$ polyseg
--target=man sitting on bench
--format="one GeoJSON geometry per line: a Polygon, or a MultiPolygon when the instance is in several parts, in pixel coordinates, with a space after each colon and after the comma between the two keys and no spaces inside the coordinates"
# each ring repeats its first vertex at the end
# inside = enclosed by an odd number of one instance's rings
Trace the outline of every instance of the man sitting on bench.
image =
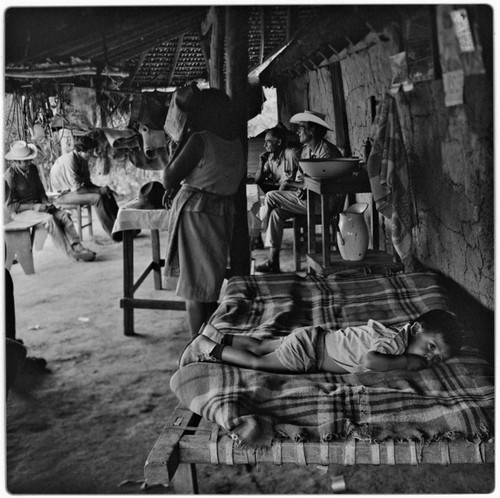
{"type": "Polygon", "coordinates": [[[112,191],[108,186],[97,186],[92,182],[88,165],[88,161],[94,154],[98,143],[91,137],[87,135],[80,137],[76,137],[73,151],[64,154],[57,159],[51,169],[50,173],[52,188],[62,194],[56,201],[60,204],[90,204],[94,206],[101,224],[105,231],[113,240],[118,242],[122,240],[122,232],[113,233],[113,228],[119,208],[112,191]]]}
{"type": "Polygon", "coordinates": [[[82,246],[79,236],[68,212],[59,209],[49,202],[45,189],[41,181],[37,167],[31,160],[37,156],[37,150],[35,144],[29,144],[24,141],[17,141],[12,144],[10,151],[5,155],[5,159],[10,161],[10,166],[5,173],[6,190],[5,194],[6,202],[6,207],[14,221],[43,223],[53,240],[55,245],[61,249],[68,255],[76,260],[91,261],[95,259],[96,253],[82,246]]]}

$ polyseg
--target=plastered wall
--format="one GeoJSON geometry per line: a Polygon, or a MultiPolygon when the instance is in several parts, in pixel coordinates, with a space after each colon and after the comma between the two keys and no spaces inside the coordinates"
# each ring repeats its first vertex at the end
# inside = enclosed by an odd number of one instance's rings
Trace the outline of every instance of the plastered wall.
{"type": "MultiPolygon", "coordinates": [[[[417,225],[414,230],[414,255],[424,266],[440,271],[466,290],[488,309],[494,309],[493,154],[493,102],[491,85],[486,75],[466,76],[464,92],[464,104],[445,108],[442,80],[438,79],[415,84],[413,90],[407,93],[400,91],[397,95],[398,111],[409,161],[411,183],[417,215],[417,225]]],[[[372,95],[378,99],[390,81],[390,72],[384,52],[389,55],[396,48],[389,42],[377,45],[342,60],[343,79],[351,147],[358,152],[369,131],[369,100],[372,95]]]]}
{"type": "MultiPolygon", "coordinates": [[[[485,74],[465,77],[464,104],[445,108],[442,79],[436,79],[415,84],[413,90],[406,93],[401,90],[397,95],[398,113],[408,156],[411,185],[417,216],[417,223],[413,232],[413,249],[415,258],[426,267],[439,271],[457,285],[469,297],[487,310],[494,310],[494,240],[493,227],[494,211],[493,188],[493,106],[492,85],[485,74]]],[[[391,76],[389,56],[401,50],[398,41],[388,34],[383,42],[378,41],[371,35],[366,41],[341,59],[341,64],[349,137],[352,155],[361,156],[363,143],[370,134],[372,115],[372,98],[378,100],[390,86],[391,76]]],[[[308,74],[306,88],[309,103],[313,102],[316,109],[330,109],[329,104],[320,99],[329,95],[329,91],[318,89],[330,79],[317,72],[330,70],[326,67],[308,74]]],[[[387,222],[381,229],[382,246],[391,242],[387,222]]],[[[286,100],[288,92],[281,91],[281,101],[286,100]]]]}

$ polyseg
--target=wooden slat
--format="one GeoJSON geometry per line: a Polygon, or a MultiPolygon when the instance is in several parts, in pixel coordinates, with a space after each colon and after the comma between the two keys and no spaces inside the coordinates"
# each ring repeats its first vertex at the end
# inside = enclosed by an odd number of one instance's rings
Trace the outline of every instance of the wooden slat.
{"type": "Polygon", "coordinates": [[[178,406],[153,447],[146,461],[144,471],[146,483],[150,486],[162,484],[166,485],[172,480],[177,468],[181,462],[179,455],[179,442],[187,431],[170,430],[170,427],[189,426],[196,426],[201,418],[186,408],[178,406]]]}
{"type": "MultiPolygon", "coordinates": [[[[350,464],[388,465],[413,464],[447,464],[442,455],[442,446],[437,443],[427,444],[415,443],[411,444],[402,442],[378,445],[379,452],[373,452],[373,445],[363,441],[356,441],[354,456],[348,458],[350,464]]],[[[462,463],[494,463],[494,443],[482,443],[482,458],[478,457],[477,445],[462,441],[450,441],[446,443],[449,447],[449,463],[453,464],[462,463]]],[[[183,437],[179,444],[181,462],[206,463],[210,462],[210,457],[208,445],[204,443],[206,436],[191,435],[183,437]]],[[[224,461],[228,445],[233,445],[230,436],[220,436],[218,443],[218,456],[220,464],[244,464],[249,463],[249,455],[247,450],[235,446],[232,450],[232,462],[224,461]]],[[[321,450],[321,443],[307,442],[300,449],[301,456],[307,465],[314,464],[325,465],[324,459],[325,449],[321,450]]],[[[328,443],[329,464],[345,464],[345,449],[346,441],[333,441],[328,443]]],[[[287,440],[280,440],[280,446],[281,463],[297,464],[297,443],[287,440]]],[[[270,451],[258,452],[258,463],[277,463],[277,452],[273,450],[274,444],[270,451]]]]}
{"type": "Polygon", "coordinates": [[[330,265],[326,267],[323,266],[321,255],[309,253],[306,257],[308,267],[318,275],[324,276],[341,271],[366,268],[370,273],[393,274],[404,270],[404,266],[400,263],[394,260],[394,256],[382,251],[374,251],[369,249],[364,259],[357,261],[348,261],[343,259],[339,253],[335,252],[331,253],[330,258],[330,265]]]}
{"type": "Polygon", "coordinates": [[[175,72],[181,51],[182,46],[184,38],[184,34],[182,34],[177,40],[176,48],[175,51],[169,75],[168,76],[167,82],[167,86],[171,86],[175,72]]]}
{"type": "Polygon", "coordinates": [[[181,310],[179,311],[185,310],[185,301],[167,300],[141,299],[135,298],[122,298],[120,301],[120,307],[126,309],[142,309],[181,310]]]}

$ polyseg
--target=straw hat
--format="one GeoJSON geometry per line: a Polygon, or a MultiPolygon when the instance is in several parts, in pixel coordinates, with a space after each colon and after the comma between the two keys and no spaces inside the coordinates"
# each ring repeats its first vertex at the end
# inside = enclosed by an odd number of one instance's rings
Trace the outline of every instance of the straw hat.
{"type": "Polygon", "coordinates": [[[331,127],[326,123],[325,118],[325,114],[320,113],[315,111],[305,110],[304,112],[298,113],[293,116],[290,120],[291,123],[297,124],[301,122],[311,122],[319,125],[324,127],[328,130],[332,131],[331,127]]]}
{"type": "Polygon", "coordinates": [[[36,145],[32,144],[29,144],[25,141],[20,140],[13,143],[9,152],[5,155],[5,159],[10,160],[28,160],[32,159],[36,157],[37,153],[36,145]]]}

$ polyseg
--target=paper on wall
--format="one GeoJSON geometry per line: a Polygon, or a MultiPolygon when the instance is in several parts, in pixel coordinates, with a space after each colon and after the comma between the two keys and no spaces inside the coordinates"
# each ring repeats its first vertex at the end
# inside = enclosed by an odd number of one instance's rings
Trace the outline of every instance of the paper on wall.
{"type": "Polygon", "coordinates": [[[464,70],[454,70],[443,74],[443,81],[445,96],[445,105],[448,107],[463,104],[464,70]]]}

